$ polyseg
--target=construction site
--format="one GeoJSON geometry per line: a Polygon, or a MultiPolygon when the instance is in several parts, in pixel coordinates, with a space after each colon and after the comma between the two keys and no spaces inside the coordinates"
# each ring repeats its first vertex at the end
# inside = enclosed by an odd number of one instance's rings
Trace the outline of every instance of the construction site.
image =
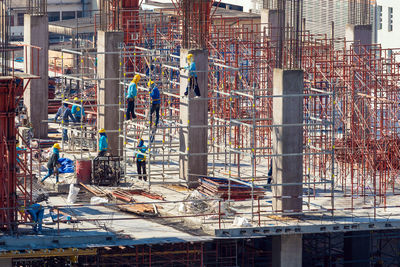
{"type": "Polygon", "coordinates": [[[88,16],[49,22],[47,7],[52,0],[27,0],[23,10],[23,42],[10,39],[12,0],[0,0],[0,266],[236,266],[400,266],[400,48],[384,48],[373,40],[374,0],[338,0],[345,8],[339,11],[341,24],[328,20],[325,25],[313,24],[307,15],[314,0],[260,0],[261,11],[249,13],[221,7],[221,0],[173,0],[166,2],[135,0],[97,0],[97,8],[88,16]],[[66,41],[54,45],[48,40],[52,34],[63,36],[66,41]]]}

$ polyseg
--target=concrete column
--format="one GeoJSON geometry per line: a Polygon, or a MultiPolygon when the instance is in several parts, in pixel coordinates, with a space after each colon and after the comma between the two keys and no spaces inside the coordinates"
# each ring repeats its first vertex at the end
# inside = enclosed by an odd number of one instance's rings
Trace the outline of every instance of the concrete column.
{"type": "MultiPolygon", "coordinates": [[[[100,80],[97,92],[97,103],[101,105],[113,104],[116,105],[119,103],[119,54],[112,53],[108,54],[104,54],[104,52],[118,52],[120,44],[123,42],[123,32],[118,32],[98,31],[97,50],[99,54],[98,57],[98,76],[100,80]]],[[[115,156],[119,155],[118,146],[118,132],[109,132],[118,130],[119,117],[118,106],[99,106],[97,113],[97,125],[98,129],[105,128],[108,138],[108,151],[115,156]]]]}
{"type": "Polygon", "coordinates": [[[13,266],[12,261],[12,259],[10,258],[2,258],[4,259],[0,259],[0,266],[5,267],[11,267],[13,266]]]}
{"type": "Polygon", "coordinates": [[[27,46],[27,58],[23,59],[26,61],[25,68],[25,73],[39,74],[41,78],[32,80],[29,83],[24,93],[24,103],[27,108],[28,115],[33,127],[35,137],[47,138],[48,130],[47,124],[41,122],[48,119],[48,15],[34,15],[24,14],[24,42],[30,45],[37,46],[41,48],[39,52],[39,58],[37,49],[32,49],[27,46]]]}
{"type": "MultiPolygon", "coordinates": [[[[352,41],[361,45],[368,45],[372,44],[372,33],[373,33],[372,29],[372,25],[356,25],[348,24],[346,25],[345,34],[346,40],[351,41],[352,41]]],[[[347,49],[349,49],[351,44],[349,42],[347,45],[347,49]]]]}
{"type": "Polygon", "coordinates": [[[370,262],[370,232],[366,231],[362,231],[358,232],[348,232],[344,234],[344,259],[345,263],[344,264],[345,267],[359,267],[368,266],[370,262]]]}
{"type": "MultiPolygon", "coordinates": [[[[195,99],[194,90],[189,90],[189,96],[181,98],[180,107],[180,122],[185,126],[191,126],[200,125],[204,126],[208,125],[208,100],[203,100],[195,99]]],[[[203,155],[184,155],[180,156],[180,177],[186,180],[189,188],[193,188],[198,186],[198,175],[207,175],[207,154],[203,155]]],[[[190,153],[207,153],[207,142],[208,128],[182,128],[180,131],[180,151],[190,153]]],[[[188,54],[193,54],[193,58],[196,65],[197,77],[201,95],[201,98],[206,98],[208,94],[208,50],[191,50],[181,49],[180,67],[187,66],[186,58],[188,54]]],[[[181,71],[180,86],[180,95],[183,96],[188,82],[188,71],[181,71]]]]}
{"type": "MultiPolygon", "coordinates": [[[[347,50],[351,49],[351,44],[354,43],[355,45],[353,48],[355,54],[354,61],[359,62],[358,56],[356,55],[361,54],[361,56],[365,61],[365,50],[356,45],[371,45],[372,41],[373,32],[372,25],[357,25],[347,24],[345,34],[346,40],[351,41],[347,43],[347,50]]],[[[354,98],[351,102],[356,103],[358,109],[364,114],[364,118],[359,119],[359,116],[354,115],[351,110],[351,106],[348,106],[349,110],[346,112],[347,118],[346,128],[355,131],[361,131],[363,128],[363,132],[357,133],[365,138],[369,135],[370,115],[369,106],[365,98],[361,98],[356,94],[354,94],[354,98]]],[[[365,93],[365,87],[362,82],[358,81],[354,75],[353,79],[356,81],[353,83],[354,89],[358,92],[365,93]]],[[[368,76],[364,82],[371,80],[368,76]]],[[[364,67],[361,61],[359,65],[364,67]]]]}
{"type": "Polygon", "coordinates": [[[302,234],[293,234],[295,235],[290,235],[272,236],[272,267],[302,267],[302,234]]]}
{"type": "MultiPolygon", "coordinates": [[[[273,130],[273,154],[277,154],[281,155],[273,158],[273,179],[275,184],[296,183],[302,183],[303,179],[303,159],[302,155],[294,156],[285,156],[281,154],[303,153],[303,126],[285,126],[283,127],[275,127],[273,130]]],[[[298,124],[303,124],[303,97],[299,96],[293,97],[277,97],[273,98],[273,125],[298,124]]],[[[289,70],[275,69],[273,76],[273,95],[287,95],[302,94],[304,86],[303,83],[303,70],[289,70]]],[[[297,212],[302,210],[302,198],[281,198],[281,196],[288,196],[297,197],[302,195],[302,184],[298,185],[287,185],[273,186],[273,206],[274,210],[293,211],[297,212]]]]}
{"type": "Polygon", "coordinates": [[[261,12],[261,18],[262,28],[266,27],[266,37],[271,41],[276,42],[279,40],[279,36],[280,32],[278,26],[279,28],[279,18],[278,14],[279,14],[278,10],[272,9],[262,9],[261,12]]]}

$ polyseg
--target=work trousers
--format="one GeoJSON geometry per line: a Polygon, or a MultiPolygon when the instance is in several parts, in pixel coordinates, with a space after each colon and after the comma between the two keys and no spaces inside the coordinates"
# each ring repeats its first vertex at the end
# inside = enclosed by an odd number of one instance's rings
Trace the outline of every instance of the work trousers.
{"type": "Polygon", "coordinates": [[[187,84],[185,95],[188,95],[189,87],[192,90],[194,90],[195,95],[199,97],[201,96],[200,91],[198,84],[197,77],[189,77],[188,86],[187,84]]]}
{"type": "Polygon", "coordinates": [[[156,114],[156,118],[155,125],[157,128],[159,120],[160,104],[155,104],[153,103],[151,107],[150,116],[150,125],[152,125],[152,118],[154,111],[156,114]]]}
{"type": "Polygon", "coordinates": [[[44,210],[43,208],[41,209],[37,209],[39,210],[33,209],[34,210],[28,209],[27,211],[31,216],[34,223],[33,228],[33,229],[35,232],[39,232],[42,231],[42,222],[44,214],[44,210]]]}
{"type": "Polygon", "coordinates": [[[135,106],[134,100],[132,101],[127,100],[127,104],[126,119],[129,120],[131,119],[131,116],[134,120],[136,118],[135,111],[134,112],[135,106]]]}
{"type": "MultiPolygon", "coordinates": [[[[53,168],[49,168],[47,173],[45,177],[43,177],[41,181],[42,181],[42,182],[48,178],[54,173],[54,169],[53,168]]],[[[58,169],[55,174],[56,176],[56,182],[59,182],[59,176],[58,169]]]]}
{"type": "Polygon", "coordinates": [[[146,161],[144,160],[141,161],[139,160],[136,161],[137,169],[137,173],[139,174],[138,178],[141,180],[147,181],[146,170],[146,161]],[[140,175],[143,174],[144,174],[144,176],[140,175]]]}
{"type": "MultiPolygon", "coordinates": [[[[64,142],[68,142],[68,131],[66,128],[62,130],[62,139],[64,142]]],[[[64,120],[64,125],[62,126],[66,126],[64,127],[68,126],[69,122],[69,120],[64,120]]]]}

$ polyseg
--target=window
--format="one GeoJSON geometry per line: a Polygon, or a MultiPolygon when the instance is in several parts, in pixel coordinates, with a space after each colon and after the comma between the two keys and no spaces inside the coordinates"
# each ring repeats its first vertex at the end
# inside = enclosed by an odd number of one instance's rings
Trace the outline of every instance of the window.
{"type": "Polygon", "coordinates": [[[392,7],[388,7],[388,31],[391,32],[393,31],[393,9],[392,7]]]}
{"type": "Polygon", "coordinates": [[[62,13],[62,20],[75,19],[75,11],[65,11],[63,12],[62,13]]]}
{"type": "Polygon", "coordinates": [[[18,13],[17,17],[18,19],[18,26],[23,26],[24,24],[24,13],[18,13]]]}
{"type": "Polygon", "coordinates": [[[48,12],[48,18],[49,22],[55,21],[59,21],[60,19],[60,12],[48,12]]]}
{"type": "Polygon", "coordinates": [[[382,30],[382,6],[377,6],[377,26],[378,30],[382,30]]]}

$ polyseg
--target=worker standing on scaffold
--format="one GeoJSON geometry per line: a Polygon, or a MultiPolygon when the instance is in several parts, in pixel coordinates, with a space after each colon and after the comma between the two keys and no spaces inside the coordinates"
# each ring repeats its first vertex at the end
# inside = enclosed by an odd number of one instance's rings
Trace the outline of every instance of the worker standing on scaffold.
{"type": "Polygon", "coordinates": [[[99,130],[99,136],[100,134],[99,143],[99,150],[98,157],[104,157],[106,154],[108,147],[108,140],[105,129],[103,128],[99,130]]]}
{"type": "Polygon", "coordinates": [[[80,102],[77,96],[76,98],[75,96],[74,100],[75,104],[72,107],[71,112],[75,119],[75,121],[79,123],[84,118],[85,114],[83,106],[78,103],[80,102]]]}
{"type": "Polygon", "coordinates": [[[138,74],[136,74],[132,80],[128,87],[127,94],[127,103],[126,120],[130,120],[131,118],[134,119],[136,118],[135,111],[135,99],[137,95],[137,85],[140,80],[141,76],[138,74]]]}
{"type": "MultiPolygon", "coordinates": [[[[54,121],[57,122],[58,117],[61,116],[62,116],[62,118],[64,126],[67,126],[69,123],[69,119],[70,119],[74,122],[75,122],[75,118],[73,116],[69,107],[68,103],[64,102],[64,103],[58,110],[55,117],[54,121]]],[[[68,142],[68,131],[65,127],[62,131],[62,139],[66,142],[68,142]]],[[[68,101],[68,99],[65,99],[65,101],[68,101]]]]}
{"type": "Polygon", "coordinates": [[[198,84],[197,76],[196,71],[196,65],[193,58],[193,54],[188,54],[187,57],[187,61],[188,65],[185,67],[182,68],[185,69],[189,71],[188,84],[186,88],[186,90],[184,94],[186,96],[188,96],[189,90],[189,88],[194,90],[195,96],[196,98],[201,96],[200,94],[200,90],[198,84]]]}
{"type": "Polygon", "coordinates": [[[159,90],[153,81],[150,80],[148,83],[148,87],[150,88],[151,106],[150,115],[150,127],[152,127],[153,126],[152,121],[152,116],[155,111],[156,114],[156,118],[154,126],[157,128],[159,120],[160,106],[161,101],[160,97],[160,93],[159,90]]]}
{"type": "Polygon", "coordinates": [[[146,156],[145,154],[147,150],[147,148],[144,143],[143,139],[141,138],[139,141],[137,148],[137,151],[135,152],[137,169],[138,176],[139,180],[142,180],[147,181],[146,168],[146,156]]]}

